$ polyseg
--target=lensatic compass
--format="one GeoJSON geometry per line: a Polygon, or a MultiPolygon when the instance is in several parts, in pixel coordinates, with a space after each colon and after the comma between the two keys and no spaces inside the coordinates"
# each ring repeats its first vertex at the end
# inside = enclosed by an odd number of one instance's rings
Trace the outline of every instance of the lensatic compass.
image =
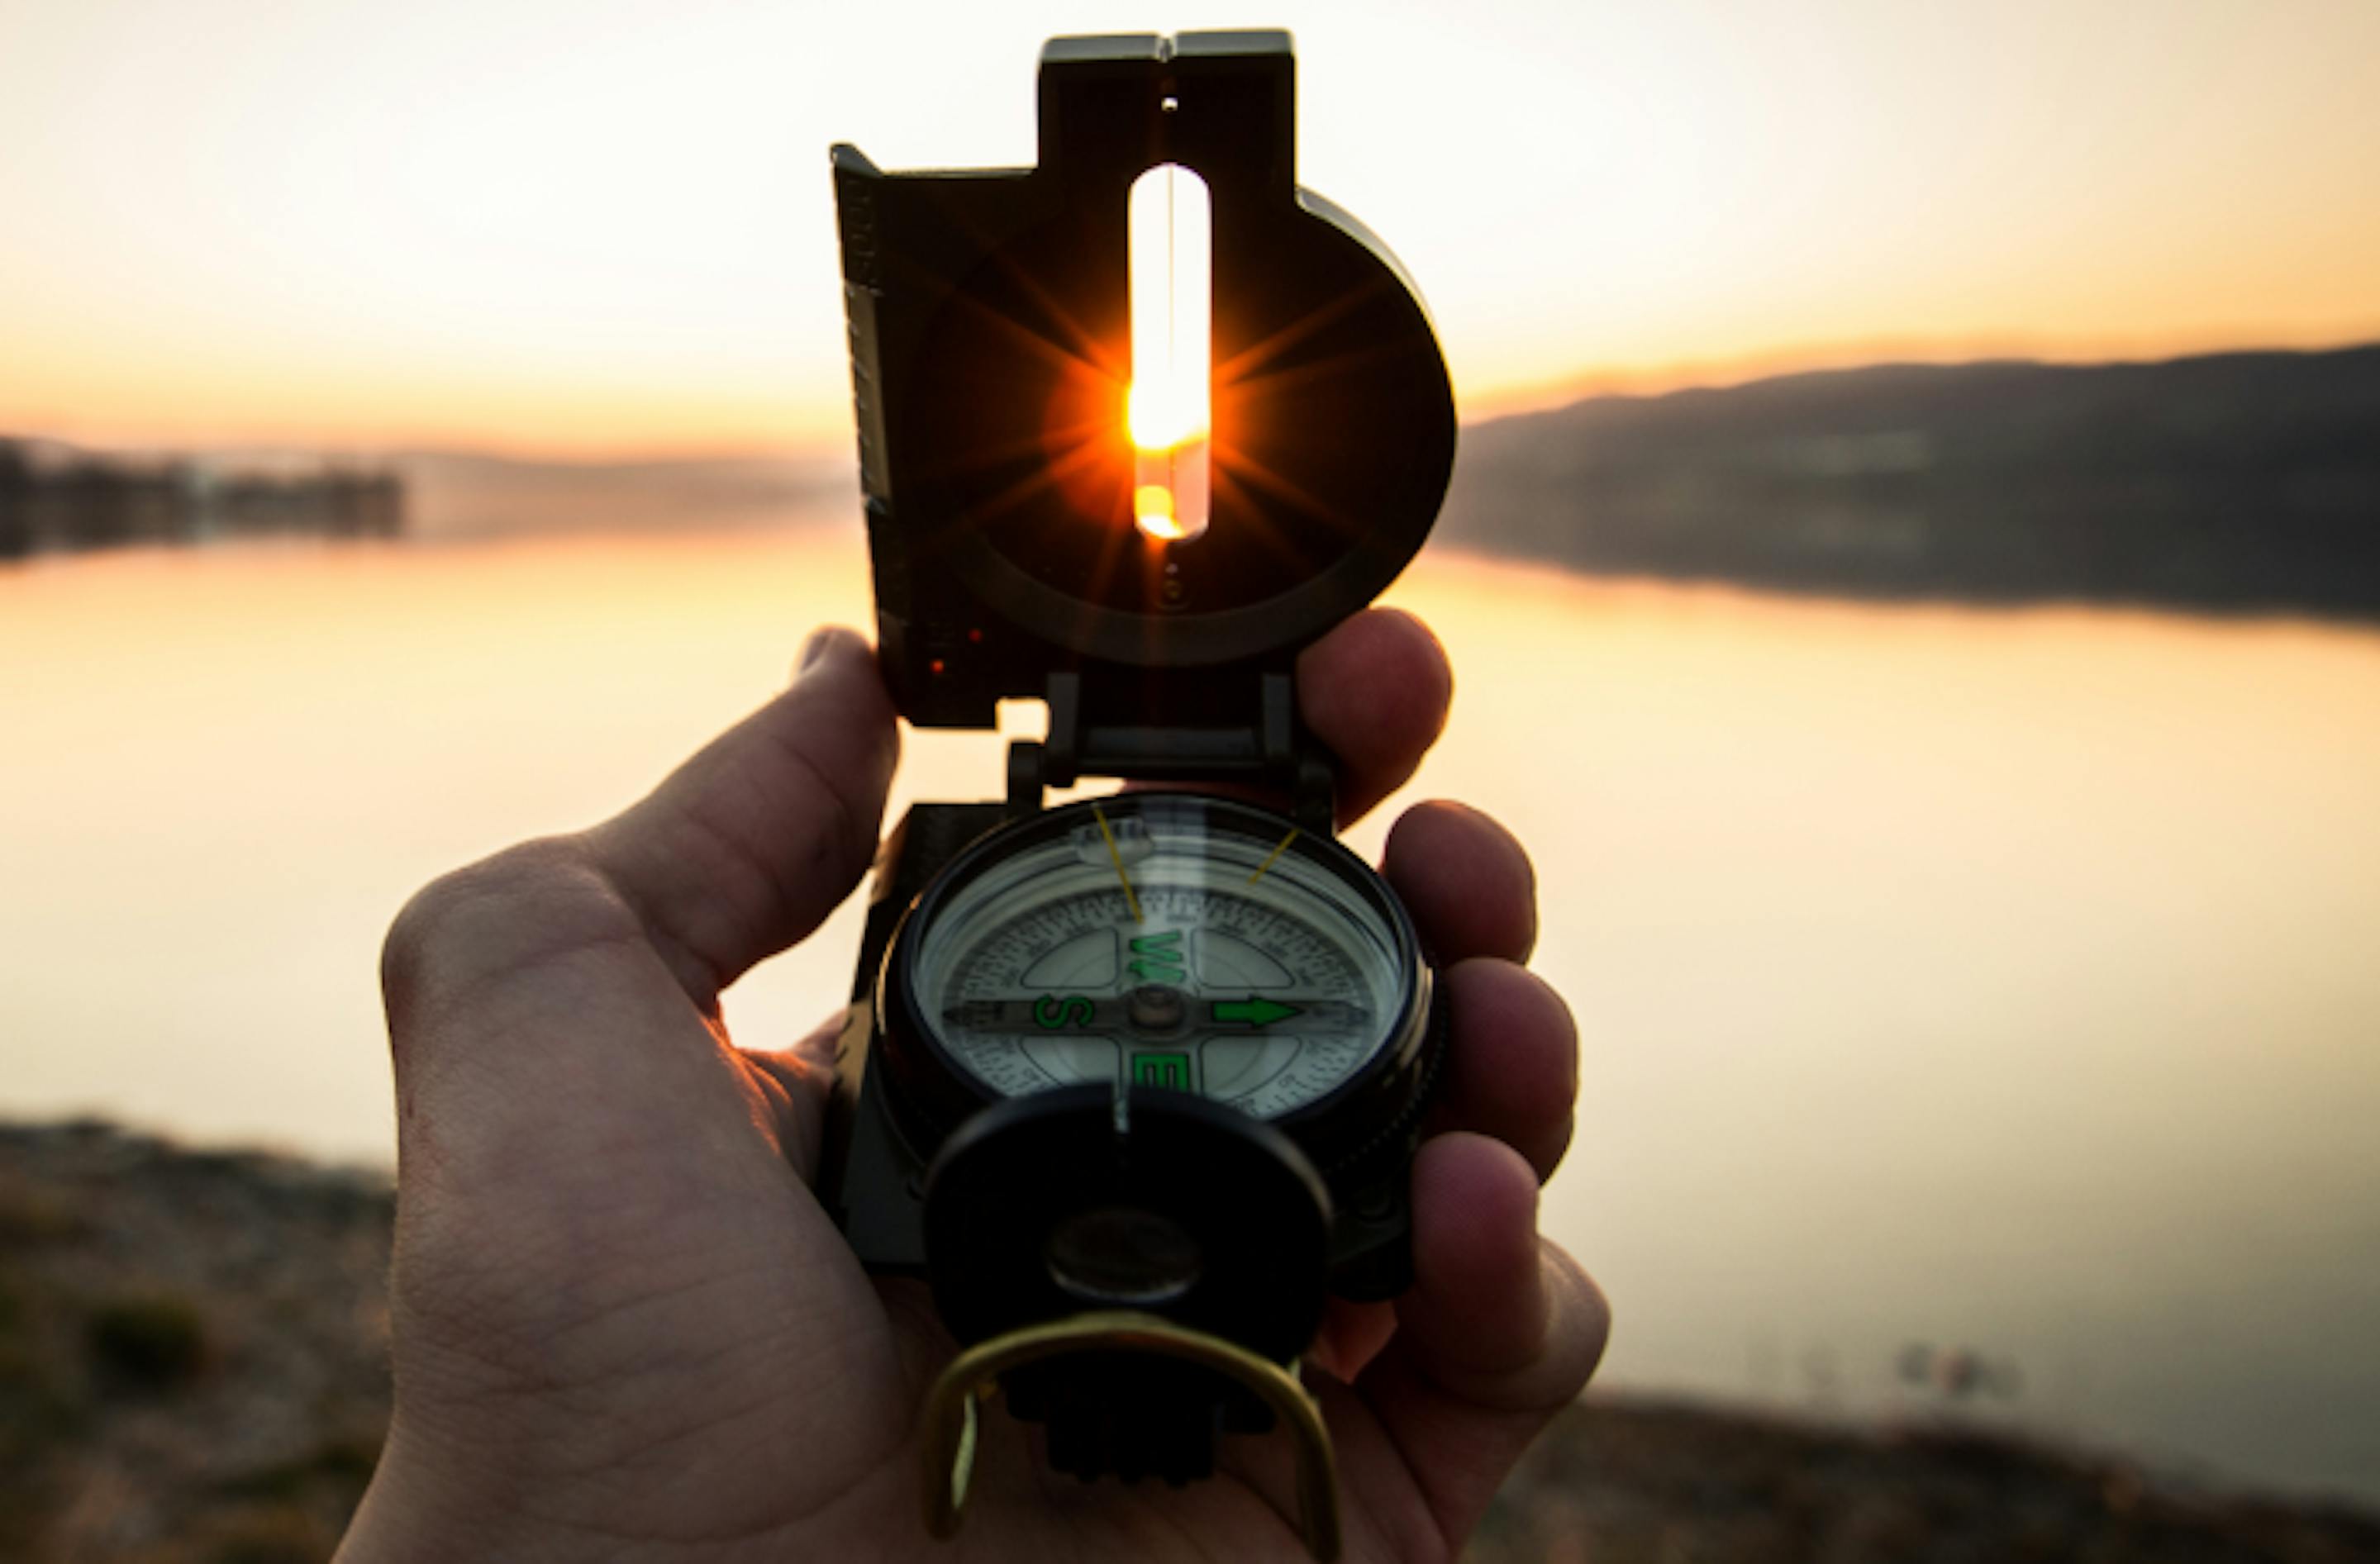
{"type": "Polygon", "coordinates": [[[1455,443],[1450,382],[1423,305],[1396,260],[1355,220],[1294,183],[1294,62],[1284,32],[1054,39],[1040,57],[1038,164],[1031,170],[885,175],[848,145],[833,152],[861,459],[883,670],[903,715],[918,726],[993,728],[1001,699],[1046,702],[1048,737],[1010,746],[1003,800],[913,807],[880,857],[830,1127],[821,1193],[871,1269],[924,1276],[961,1352],[928,1400],[928,1515],[938,1534],[956,1528],[979,1403],[996,1388],[1010,1414],[1046,1425],[1048,1463],[1078,1475],[1192,1481],[1212,1471],[1219,1436],[1284,1426],[1297,1446],[1308,1545],[1333,1554],[1338,1530],[1327,1435],[1294,1374],[1332,1296],[1386,1299],[1410,1283],[1409,1172],[1441,1048],[1444,1016],[1410,920],[1380,878],[1332,839],[1334,764],[1300,721],[1293,675],[1298,652],[1380,592],[1423,543],[1443,494],[1455,443]],[[1130,780],[1127,792],[1049,807],[1045,794],[1088,777],[1130,780]]]}

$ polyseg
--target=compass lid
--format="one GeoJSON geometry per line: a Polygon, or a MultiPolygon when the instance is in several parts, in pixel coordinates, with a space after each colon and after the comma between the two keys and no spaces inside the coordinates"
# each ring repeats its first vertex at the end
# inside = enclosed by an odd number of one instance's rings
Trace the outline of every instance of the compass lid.
{"type": "Polygon", "coordinates": [[[883,666],[902,714],[922,726],[991,727],[999,699],[1026,697],[1073,704],[1076,751],[1057,770],[1179,774],[1286,754],[1265,674],[1286,674],[1299,649],[1377,597],[1422,545],[1443,497],[1456,442],[1451,382],[1424,305],[1403,268],[1359,222],[1294,183],[1294,59],[1282,31],[1054,39],[1040,57],[1038,165],[1024,170],[885,174],[848,145],[833,151],[859,443],[883,666]],[[1134,262],[1135,190],[1154,169],[1176,183],[1174,242],[1193,228],[1183,191],[1201,189],[1210,275],[1204,344],[1181,340],[1185,308],[1160,316],[1134,293],[1158,273],[1134,262]],[[1154,319],[1167,321],[1169,363],[1203,358],[1204,406],[1159,435],[1143,427],[1154,319]],[[1176,493],[1203,511],[1203,531],[1175,526],[1176,493]],[[1138,734],[1120,749],[1091,735],[1138,734]]]}

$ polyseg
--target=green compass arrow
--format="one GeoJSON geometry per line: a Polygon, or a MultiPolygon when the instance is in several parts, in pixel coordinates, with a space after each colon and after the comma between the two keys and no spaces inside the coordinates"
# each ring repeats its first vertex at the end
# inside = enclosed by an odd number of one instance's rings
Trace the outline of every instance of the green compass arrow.
{"type": "Polygon", "coordinates": [[[1247,1000],[1215,1001],[1210,1008],[1211,1019],[1218,1023],[1233,1023],[1256,1026],[1262,1026],[1300,1014],[1302,1008],[1262,998],[1253,997],[1247,1000]]]}

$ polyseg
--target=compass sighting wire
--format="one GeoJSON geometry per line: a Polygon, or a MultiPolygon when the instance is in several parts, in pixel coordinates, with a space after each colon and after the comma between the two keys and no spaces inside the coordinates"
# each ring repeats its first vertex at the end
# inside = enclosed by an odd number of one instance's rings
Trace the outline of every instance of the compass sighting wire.
{"type": "Polygon", "coordinates": [[[1299,828],[1293,827],[1281,840],[1249,877],[1246,883],[1253,885],[1258,882],[1299,834],[1299,828]]]}
{"type": "Polygon", "coordinates": [[[1124,866],[1119,845],[1103,810],[1094,804],[1092,811],[1123,888],[1128,909],[1135,923],[1146,922],[1140,903],[1124,866]]]}

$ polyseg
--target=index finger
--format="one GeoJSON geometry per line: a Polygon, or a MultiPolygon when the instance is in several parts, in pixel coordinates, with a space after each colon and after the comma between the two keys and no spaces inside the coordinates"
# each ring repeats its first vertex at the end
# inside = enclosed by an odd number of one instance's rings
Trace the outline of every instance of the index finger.
{"type": "Polygon", "coordinates": [[[1338,812],[1342,827],[1361,818],[1410,778],[1446,724],[1452,693],[1452,673],[1442,646],[1421,621],[1403,611],[1373,607],[1353,616],[1305,650],[1296,668],[1299,704],[1307,726],[1338,760],[1338,812]]]}

